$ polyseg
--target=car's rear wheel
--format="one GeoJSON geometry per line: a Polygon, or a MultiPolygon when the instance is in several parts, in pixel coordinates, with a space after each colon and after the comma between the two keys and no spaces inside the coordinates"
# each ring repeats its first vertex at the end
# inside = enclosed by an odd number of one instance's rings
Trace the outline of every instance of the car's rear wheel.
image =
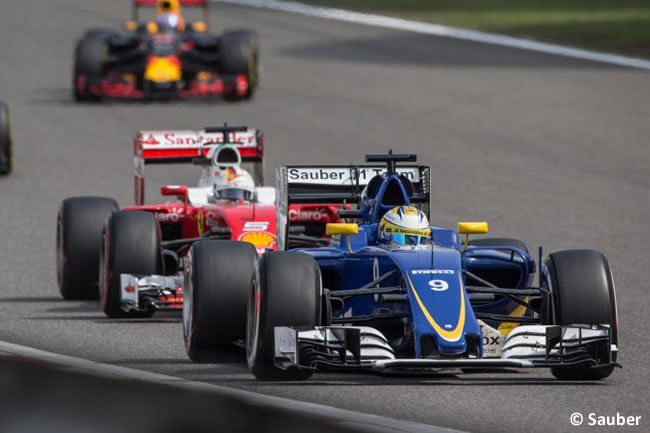
{"type": "Polygon", "coordinates": [[[8,107],[4,102],[0,101],[0,175],[6,175],[10,173],[13,167],[13,153],[12,144],[11,121],[8,107]]]}
{"type": "Polygon", "coordinates": [[[160,231],[157,220],[151,212],[124,210],[112,214],[106,222],[103,233],[101,253],[99,261],[100,269],[100,291],[101,309],[109,318],[150,317],[154,311],[136,311],[126,312],[121,307],[121,291],[120,274],[128,274],[143,276],[157,274],[162,274],[162,264],[160,231]]]}
{"type": "Polygon", "coordinates": [[[88,91],[88,83],[93,81],[98,83],[103,78],[104,66],[108,48],[106,42],[106,35],[102,32],[95,34],[90,34],[78,41],[75,51],[74,59],[73,78],[73,95],[76,101],[93,101],[101,99],[88,91]]]}
{"type": "Polygon", "coordinates": [[[231,358],[234,347],[233,342],[245,339],[248,294],[257,258],[257,252],[252,244],[244,242],[221,240],[204,240],[193,244],[186,259],[185,270],[183,317],[184,340],[187,354],[195,362],[218,362],[224,358],[231,358]]]}
{"type": "MultiPolygon", "coordinates": [[[[546,284],[553,293],[544,313],[546,323],[559,325],[586,324],[606,324],[610,326],[612,344],[618,345],[618,327],[615,289],[611,271],[607,260],[600,252],[593,250],[567,250],[550,254],[546,262],[546,284]]],[[[598,380],[608,377],[613,371],[614,365],[598,367],[583,366],[573,367],[552,368],[551,373],[560,380],[598,380]]],[[[612,355],[615,362],[616,351],[612,355]]]]}
{"type": "Polygon", "coordinates": [[[220,41],[221,70],[223,74],[230,75],[242,75],[246,76],[248,83],[248,91],[241,97],[244,99],[250,99],[253,95],[259,82],[259,37],[255,32],[245,31],[230,31],[223,34],[220,41]]]}
{"type": "Polygon", "coordinates": [[[249,367],[253,375],[260,380],[275,381],[289,381],[306,380],[313,374],[313,370],[308,368],[303,369],[293,368],[282,370],[274,366],[274,328],[281,326],[319,326],[321,321],[321,303],[322,287],[320,270],[315,260],[310,255],[294,252],[267,252],[259,259],[254,280],[252,281],[248,303],[247,336],[247,354],[249,367]]]}
{"type": "Polygon", "coordinates": [[[95,197],[75,197],[63,200],[59,208],[57,219],[56,252],[56,267],[59,290],[64,299],[98,299],[98,269],[97,264],[99,260],[101,247],[102,231],[105,221],[111,214],[119,209],[117,202],[111,198],[95,197]]]}

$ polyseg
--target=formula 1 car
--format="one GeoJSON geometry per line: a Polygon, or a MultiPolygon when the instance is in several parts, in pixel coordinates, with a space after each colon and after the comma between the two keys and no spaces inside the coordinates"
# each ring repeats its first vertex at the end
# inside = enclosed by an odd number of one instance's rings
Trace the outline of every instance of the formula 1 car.
{"type": "Polygon", "coordinates": [[[104,98],[148,99],[161,98],[207,98],[224,97],[231,100],[247,99],[252,97],[258,83],[258,37],[254,31],[230,31],[218,36],[208,33],[207,16],[208,0],[134,0],[134,20],[126,22],[122,32],[97,29],[87,31],[76,45],[73,76],[73,94],[76,101],[92,101],[104,98]],[[203,6],[206,21],[186,23],[180,11],[181,6],[203,6]],[[138,9],[143,6],[157,6],[157,21],[138,23],[138,9]]]}
{"type": "Polygon", "coordinates": [[[4,102],[0,101],[0,175],[6,175],[11,172],[13,163],[12,150],[11,120],[8,107],[4,102]]]}
{"type": "MultiPolygon", "coordinates": [[[[285,166],[278,172],[278,251],[266,253],[237,270],[239,275],[253,275],[234,280],[228,267],[220,265],[228,251],[216,242],[203,242],[190,250],[193,262],[213,258],[214,267],[208,271],[198,267],[188,267],[185,278],[193,284],[187,303],[194,306],[184,319],[187,352],[200,351],[217,355],[232,340],[245,339],[249,370],[260,380],[307,380],[318,369],[387,372],[457,372],[486,369],[549,368],[557,378],[567,380],[597,380],[609,376],[617,365],[618,325],[614,283],[608,262],[600,252],[589,250],[570,250],[551,253],[544,262],[542,248],[539,252],[539,286],[533,287],[536,264],[522,240],[498,238],[469,241],[469,235],[488,232],[486,222],[460,222],[456,230],[428,225],[420,245],[387,244],[378,237],[388,212],[401,212],[405,207],[424,216],[429,213],[430,167],[415,165],[416,155],[367,155],[367,162],[385,166],[285,166]],[[286,213],[291,204],[316,202],[358,202],[358,210],[341,210],[339,216],[356,219],[358,223],[327,224],[327,233],[333,236],[330,246],[288,250],[286,241],[291,224],[286,213]],[[242,321],[229,315],[226,323],[220,313],[239,310],[238,293],[249,292],[246,329],[228,326],[242,321]],[[215,280],[232,281],[232,285],[214,285],[215,280]]],[[[240,263],[246,261],[243,252],[236,251],[240,263]]]]}
{"type": "MultiPolygon", "coordinates": [[[[243,164],[253,164],[257,173],[257,185],[261,183],[264,146],[262,131],[243,127],[208,127],[201,131],[139,131],[134,140],[135,166],[135,205],[120,210],[114,199],[99,197],[76,197],[63,200],[59,210],[57,228],[57,273],[60,292],[65,299],[101,299],[101,309],[110,317],[148,317],[158,310],[179,310],[183,303],[184,282],[182,272],[190,246],[196,242],[216,238],[225,245],[244,245],[250,260],[267,250],[276,250],[275,187],[256,186],[252,197],[233,200],[213,200],[213,180],[219,173],[237,169],[243,164]],[[196,187],[180,185],[166,185],[161,188],[161,195],[175,198],[166,204],[144,205],[144,164],[167,164],[171,163],[192,163],[201,167],[201,176],[196,187]]],[[[299,227],[291,234],[297,245],[314,245],[324,242],[325,223],[339,221],[337,214],[339,206],[312,204],[292,206],[293,220],[299,227]]]]}

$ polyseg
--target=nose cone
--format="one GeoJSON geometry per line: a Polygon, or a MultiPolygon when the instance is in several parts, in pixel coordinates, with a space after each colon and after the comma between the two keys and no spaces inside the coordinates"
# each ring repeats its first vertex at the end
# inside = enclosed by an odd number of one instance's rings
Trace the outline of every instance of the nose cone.
{"type": "Polygon", "coordinates": [[[158,83],[162,83],[179,81],[181,78],[181,70],[180,63],[176,57],[171,56],[169,57],[151,57],[148,62],[145,72],[145,79],[152,82],[158,83]]]}

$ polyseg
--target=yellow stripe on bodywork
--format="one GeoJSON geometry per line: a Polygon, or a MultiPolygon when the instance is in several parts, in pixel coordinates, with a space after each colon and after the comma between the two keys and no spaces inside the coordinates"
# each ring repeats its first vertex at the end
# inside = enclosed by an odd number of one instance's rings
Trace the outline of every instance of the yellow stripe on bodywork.
{"type": "MultiPolygon", "coordinates": [[[[515,328],[519,325],[519,323],[513,322],[502,322],[497,329],[500,332],[507,335],[515,328]]],[[[512,311],[508,316],[513,317],[523,317],[527,309],[524,305],[520,305],[512,311]]],[[[527,302],[529,301],[529,297],[526,297],[524,301],[527,302]]]]}
{"type": "Polygon", "coordinates": [[[407,275],[408,281],[417,302],[420,308],[427,319],[436,332],[444,339],[451,342],[458,341],[462,334],[464,327],[466,313],[465,310],[465,306],[464,291],[461,282],[460,291],[460,310],[458,322],[456,328],[450,331],[444,329],[437,324],[422,302],[410,279],[407,275]]]}

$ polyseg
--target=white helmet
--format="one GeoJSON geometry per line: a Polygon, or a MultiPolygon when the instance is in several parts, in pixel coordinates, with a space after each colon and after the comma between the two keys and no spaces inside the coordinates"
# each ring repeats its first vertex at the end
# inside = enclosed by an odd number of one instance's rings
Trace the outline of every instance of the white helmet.
{"type": "Polygon", "coordinates": [[[409,206],[399,206],[392,209],[385,214],[379,223],[378,236],[379,240],[388,243],[402,245],[414,245],[431,243],[431,231],[428,220],[425,214],[416,208],[409,206]]]}
{"type": "Polygon", "coordinates": [[[159,15],[156,19],[156,23],[158,27],[161,32],[168,31],[177,30],[179,27],[180,21],[179,17],[175,14],[171,13],[165,13],[159,15]]]}
{"type": "Polygon", "coordinates": [[[251,175],[245,170],[238,167],[226,167],[215,172],[213,183],[214,200],[231,200],[233,201],[242,199],[246,201],[252,201],[255,190],[255,184],[251,175]]]}

